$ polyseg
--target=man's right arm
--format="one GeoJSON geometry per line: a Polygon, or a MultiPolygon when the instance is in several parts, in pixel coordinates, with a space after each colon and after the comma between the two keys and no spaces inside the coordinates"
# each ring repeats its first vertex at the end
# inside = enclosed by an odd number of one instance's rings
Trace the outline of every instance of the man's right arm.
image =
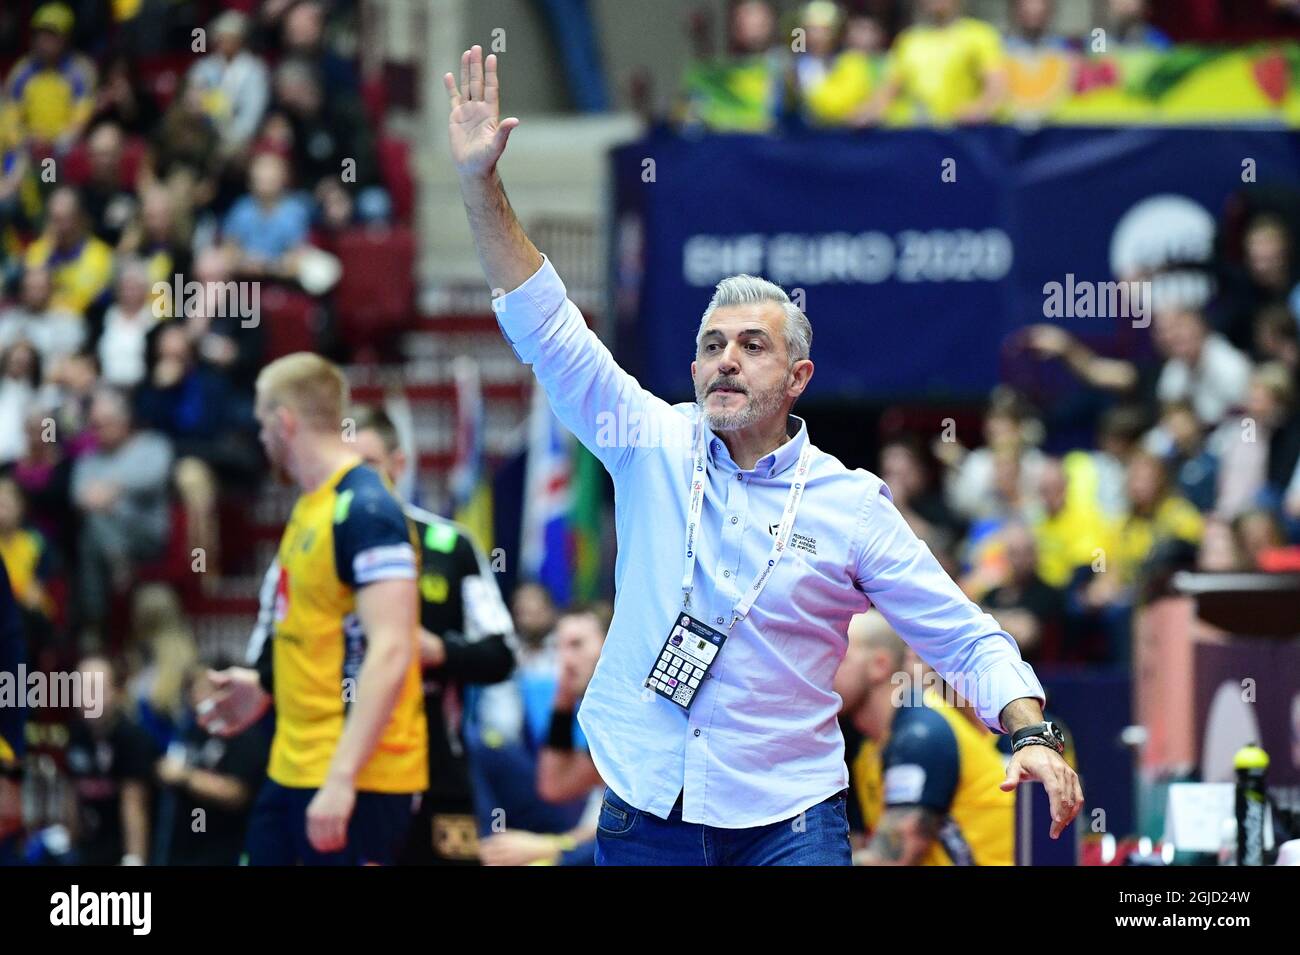
{"type": "Polygon", "coordinates": [[[449,140],[474,241],[487,280],[496,295],[515,290],[539,269],[542,263],[542,256],[527,237],[509,205],[496,168],[510,134],[520,121],[512,116],[503,120],[499,117],[499,87],[495,54],[483,59],[481,47],[476,45],[462,54],[459,87],[451,72],[443,76],[450,100],[449,140]]]}
{"type": "Polygon", "coordinates": [[[521,360],[532,365],[558,418],[614,473],[627,461],[632,429],[639,427],[641,434],[658,433],[648,417],[653,415],[670,428],[678,422],[666,403],[644,391],[617,363],[588,326],[549,262],[529,240],[509,203],[496,168],[511,130],[519,124],[516,118],[499,119],[499,92],[495,54],[483,60],[481,48],[476,46],[462,55],[459,86],[450,72],[443,78],[450,98],[449,139],[469,223],[483,271],[493,291],[494,309],[505,336],[521,360]]]}

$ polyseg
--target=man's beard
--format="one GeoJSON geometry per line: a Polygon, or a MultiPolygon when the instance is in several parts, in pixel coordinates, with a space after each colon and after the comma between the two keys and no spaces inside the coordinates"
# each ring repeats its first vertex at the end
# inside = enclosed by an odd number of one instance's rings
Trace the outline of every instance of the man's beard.
{"type": "Polygon", "coordinates": [[[697,387],[697,400],[711,429],[715,432],[733,431],[747,428],[777,413],[783,404],[789,376],[780,383],[764,391],[754,392],[744,388],[736,379],[729,377],[717,378],[706,387],[697,387]],[[706,401],[709,391],[721,387],[742,390],[747,399],[744,405],[737,410],[715,411],[706,410],[706,401]]]}

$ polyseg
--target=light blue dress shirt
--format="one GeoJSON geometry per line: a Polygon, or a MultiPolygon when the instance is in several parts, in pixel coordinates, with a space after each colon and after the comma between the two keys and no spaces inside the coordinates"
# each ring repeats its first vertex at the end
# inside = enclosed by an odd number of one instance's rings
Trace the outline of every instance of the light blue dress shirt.
{"type": "MultiPolygon", "coordinates": [[[[999,713],[1011,700],[1045,694],[1012,638],[965,596],[901,518],[882,479],[864,470],[851,470],[815,447],[790,546],[748,615],[736,624],[688,712],[644,686],[682,605],[682,575],[697,404],[670,405],[638,386],[588,327],[548,259],[531,278],[493,303],[502,331],[519,358],[532,366],[558,417],[605,465],[615,486],[617,542],[615,613],[601,657],[578,717],[600,776],[625,802],[665,819],[681,793],[684,821],[724,828],[751,828],[790,818],[848,786],[833,678],[846,650],[849,619],[873,604],[925,661],[967,695],[986,724],[1000,732],[999,713]]],[[[747,470],[741,470],[706,424],[707,475],[690,613],[724,631],[732,609],[767,559],[800,453],[809,440],[804,422],[791,415],[792,438],[747,470]]]]}

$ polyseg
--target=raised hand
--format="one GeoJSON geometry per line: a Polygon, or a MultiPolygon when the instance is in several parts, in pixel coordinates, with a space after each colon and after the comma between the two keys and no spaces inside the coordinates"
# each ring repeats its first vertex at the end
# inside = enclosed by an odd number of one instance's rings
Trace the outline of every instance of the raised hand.
{"type": "Polygon", "coordinates": [[[514,116],[503,120],[499,116],[499,87],[496,55],[491,53],[484,62],[481,46],[475,45],[461,55],[459,87],[452,73],[446,73],[443,78],[450,100],[449,133],[453,161],[462,180],[490,178],[504,149],[511,130],[520,124],[514,116]]]}

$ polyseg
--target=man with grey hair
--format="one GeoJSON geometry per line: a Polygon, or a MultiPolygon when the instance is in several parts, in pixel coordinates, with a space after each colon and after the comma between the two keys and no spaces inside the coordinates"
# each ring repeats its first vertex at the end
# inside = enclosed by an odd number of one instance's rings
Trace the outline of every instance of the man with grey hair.
{"type": "Polygon", "coordinates": [[[981,719],[994,731],[1012,733],[1015,748],[1003,789],[1033,778],[1048,787],[1056,837],[1083,807],[1078,779],[1061,757],[1061,734],[1042,718],[1043,690],[1008,634],[966,598],[904,522],[879,477],[849,468],[812,446],[804,422],[789,413],[813,376],[808,321],[775,285],[744,275],[722,281],[702,320],[690,369],[697,401],[672,406],[641,388],[589,329],[552,266],[522,231],[504,192],[496,167],[517,118],[500,119],[496,60],[476,46],[462,54],[459,82],[448,72],[450,143],[471,230],[503,333],[520,359],[531,365],[560,420],[601,460],[616,485],[617,556],[615,617],[578,715],[596,767],[607,786],[597,828],[598,864],[850,864],[846,802],[847,770],[833,682],[851,617],[873,603],[902,637],[949,682],[968,688],[981,719]],[[615,441],[602,423],[612,414],[662,438],[651,442],[621,428],[615,441]]]}

